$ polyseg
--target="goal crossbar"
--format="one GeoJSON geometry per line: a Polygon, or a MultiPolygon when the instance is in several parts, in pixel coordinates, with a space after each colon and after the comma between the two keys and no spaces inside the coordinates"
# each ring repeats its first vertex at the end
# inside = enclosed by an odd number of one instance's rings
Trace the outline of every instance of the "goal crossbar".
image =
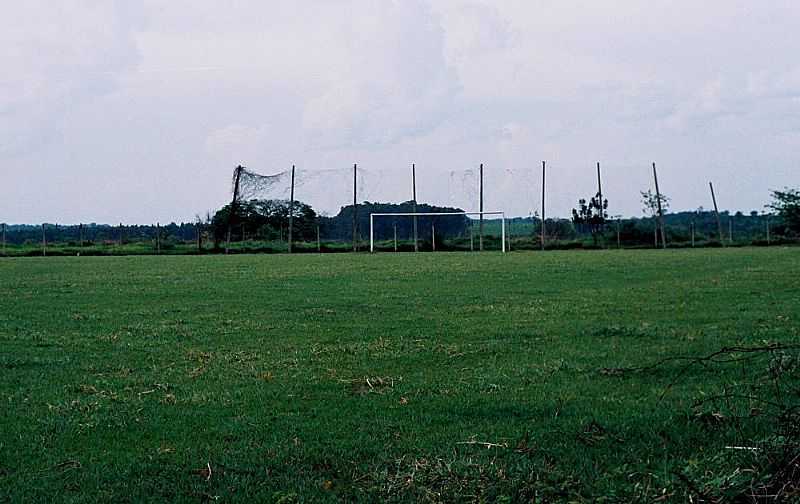
{"type": "Polygon", "coordinates": [[[421,216],[425,217],[446,216],[467,216],[476,215],[481,216],[492,215],[501,217],[501,234],[502,252],[506,253],[506,224],[505,213],[501,211],[486,211],[482,212],[477,211],[473,212],[409,212],[387,213],[370,213],[370,252],[374,252],[374,217],[406,217],[421,216]]]}

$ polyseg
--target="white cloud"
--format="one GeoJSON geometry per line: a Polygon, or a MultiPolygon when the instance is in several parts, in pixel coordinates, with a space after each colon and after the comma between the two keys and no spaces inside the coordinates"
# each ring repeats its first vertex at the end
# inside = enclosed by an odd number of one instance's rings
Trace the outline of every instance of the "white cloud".
{"type": "Polygon", "coordinates": [[[41,148],[45,141],[58,135],[61,120],[69,109],[79,103],[116,89],[118,73],[136,63],[137,55],[131,32],[141,21],[135,8],[135,2],[85,2],[57,3],[41,0],[30,0],[6,9],[0,28],[0,43],[5,49],[0,55],[0,65],[4,70],[0,82],[0,156],[24,154],[41,148]]]}
{"type": "MultiPolygon", "coordinates": [[[[705,203],[707,179],[719,180],[720,192],[745,208],[761,206],[770,188],[796,184],[800,67],[792,58],[800,49],[800,39],[794,36],[800,17],[800,3],[784,0],[758,4],[739,0],[602,2],[523,0],[256,1],[172,0],[55,3],[36,0],[9,5],[0,24],[0,66],[0,157],[11,169],[2,186],[31,204],[0,197],[0,215],[13,220],[160,220],[187,218],[226,201],[231,168],[240,162],[266,174],[296,165],[305,172],[334,169],[346,173],[355,161],[364,168],[364,191],[372,199],[407,199],[409,163],[420,166],[420,198],[447,203],[454,198],[450,174],[487,165],[487,204],[525,215],[538,206],[540,160],[550,162],[550,213],[566,215],[576,200],[594,190],[593,163],[602,161],[614,213],[638,213],[638,190],[650,186],[649,162],[658,161],[665,191],[672,195],[674,208],[693,208],[705,203]],[[92,198],[84,198],[87,183],[100,185],[92,198]]],[[[304,198],[331,211],[348,201],[346,177],[305,187],[304,198]]]]}

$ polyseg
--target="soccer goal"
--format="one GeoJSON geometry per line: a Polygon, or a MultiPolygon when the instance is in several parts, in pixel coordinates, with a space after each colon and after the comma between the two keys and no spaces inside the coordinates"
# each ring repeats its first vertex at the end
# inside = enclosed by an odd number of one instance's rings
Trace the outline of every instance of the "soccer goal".
{"type": "Polygon", "coordinates": [[[506,253],[506,224],[505,213],[501,211],[493,211],[487,212],[419,212],[397,213],[370,213],[370,253],[375,251],[374,223],[376,218],[414,217],[425,217],[448,216],[463,216],[467,217],[472,216],[499,216],[501,219],[501,234],[502,252],[506,253]]]}

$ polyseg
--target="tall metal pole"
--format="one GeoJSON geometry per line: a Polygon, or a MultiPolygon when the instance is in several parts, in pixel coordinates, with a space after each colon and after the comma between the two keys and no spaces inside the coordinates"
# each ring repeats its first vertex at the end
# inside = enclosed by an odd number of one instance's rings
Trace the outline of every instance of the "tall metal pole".
{"type": "Polygon", "coordinates": [[[603,199],[602,192],[601,177],[600,164],[601,163],[597,162],[597,172],[598,192],[600,205],[601,219],[603,218],[603,199]]]}
{"type": "Polygon", "coordinates": [[[227,236],[225,252],[227,254],[229,253],[231,236],[231,230],[232,222],[236,209],[236,205],[238,201],[240,180],[242,170],[245,169],[240,165],[238,165],[235,170],[234,190],[231,204],[229,210],[227,230],[227,236]]]}
{"type": "Polygon", "coordinates": [[[293,235],[293,224],[294,202],[295,175],[295,165],[292,165],[291,178],[290,200],[289,213],[289,219],[288,242],[288,253],[292,253],[293,235]]]}
{"type": "Polygon", "coordinates": [[[728,220],[729,224],[729,241],[732,245],[733,241],[733,218],[734,217],[729,214],[728,220]]]}
{"type": "Polygon", "coordinates": [[[202,251],[202,224],[199,218],[199,216],[196,223],[196,241],[197,249],[198,253],[202,251]]]}
{"type": "Polygon", "coordinates": [[[47,243],[46,238],[45,224],[44,223],[41,225],[42,233],[42,256],[46,256],[47,243]]]}
{"type": "Polygon", "coordinates": [[[470,235],[470,251],[474,253],[474,232],[472,223],[472,219],[470,219],[469,229],[470,235]]]}
{"type": "Polygon", "coordinates": [[[659,222],[661,233],[662,247],[666,250],[665,230],[661,200],[661,196],[658,183],[655,161],[652,165],[656,192],[659,218],[659,222]]]}
{"type": "Polygon", "coordinates": [[[353,221],[352,225],[353,229],[352,231],[353,243],[353,252],[357,252],[357,241],[358,237],[357,234],[358,230],[357,219],[357,164],[354,164],[353,169],[353,221]]]}
{"type": "Polygon", "coordinates": [[[542,161],[542,198],[541,227],[541,250],[544,251],[545,249],[545,239],[546,233],[545,224],[546,220],[545,211],[545,192],[546,170],[546,162],[542,161]]]}
{"type": "MultiPolygon", "coordinates": [[[[417,210],[416,181],[415,174],[415,164],[412,163],[412,211],[416,214],[417,210]]],[[[413,218],[413,228],[414,250],[416,252],[418,252],[418,224],[417,215],[414,215],[413,218]]]]}
{"type": "MultiPolygon", "coordinates": [[[[602,187],[601,180],[600,162],[598,160],[597,165],[597,175],[599,206],[600,228],[603,234],[605,231],[605,211],[603,201],[602,187]]],[[[605,239],[603,236],[603,244],[605,247],[605,239]]]]}
{"type": "Polygon", "coordinates": [[[769,214],[768,216],[767,214],[765,226],[766,224],[766,233],[767,245],[770,245],[771,243],[770,229],[769,214]]]}
{"type": "Polygon", "coordinates": [[[432,247],[432,251],[434,252],[436,251],[436,247],[435,228],[435,224],[432,220],[431,225],[431,229],[432,247]]]}
{"type": "Polygon", "coordinates": [[[709,185],[711,193],[717,224],[720,244],[724,244],[722,226],[717,204],[714,190],[712,182],[709,182],[709,185]]]}
{"type": "Polygon", "coordinates": [[[481,212],[479,215],[479,251],[483,251],[483,241],[484,219],[483,213],[484,209],[484,197],[483,174],[483,165],[481,162],[479,169],[479,211],[481,212]]]}

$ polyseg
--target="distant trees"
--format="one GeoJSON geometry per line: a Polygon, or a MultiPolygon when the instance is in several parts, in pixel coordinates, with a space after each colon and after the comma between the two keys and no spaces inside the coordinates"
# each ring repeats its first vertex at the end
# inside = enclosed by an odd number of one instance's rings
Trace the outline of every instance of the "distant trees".
{"type": "Polygon", "coordinates": [[[786,188],[783,190],[778,190],[772,191],[773,202],[768,207],[775,210],[782,219],[785,226],[788,231],[794,234],[800,234],[800,190],[786,188]]]}

